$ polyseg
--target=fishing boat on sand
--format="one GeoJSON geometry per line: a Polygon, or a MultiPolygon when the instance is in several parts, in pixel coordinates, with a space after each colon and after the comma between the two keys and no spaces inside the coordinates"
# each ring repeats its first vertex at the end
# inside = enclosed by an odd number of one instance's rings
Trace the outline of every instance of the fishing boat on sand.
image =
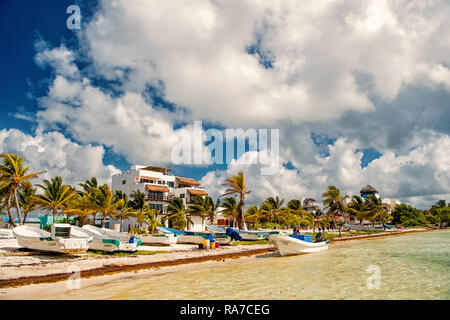
{"type": "Polygon", "coordinates": [[[15,237],[12,230],[10,229],[8,229],[0,228],[0,239],[11,239],[15,238],[15,237]]]}
{"type": "MultiPolygon", "coordinates": [[[[170,233],[156,233],[158,234],[140,235],[136,235],[137,238],[142,240],[142,244],[149,245],[172,245],[177,243],[177,235],[170,233]]],[[[119,238],[125,241],[130,237],[128,233],[123,232],[119,232],[111,229],[106,228],[102,228],[102,231],[111,236],[117,238],[119,238]]]]}
{"type": "Polygon", "coordinates": [[[170,246],[176,244],[178,241],[178,236],[177,234],[169,233],[152,233],[154,234],[143,235],[139,237],[142,239],[142,244],[147,245],[165,245],[170,246]]]}
{"type": "Polygon", "coordinates": [[[111,230],[113,232],[107,232],[108,229],[104,228],[99,228],[95,226],[91,225],[86,225],[81,228],[76,226],[72,226],[72,232],[75,237],[84,238],[88,237],[92,237],[93,239],[88,249],[110,252],[118,251],[133,252],[137,251],[138,246],[142,243],[142,240],[138,238],[129,236],[129,235],[118,232],[111,230]]]}
{"type": "Polygon", "coordinates": [[[197,244],[202,241],[209,238],[207,237],[212,237],[214,241],[218,242],[221,245],[225,245],[230,243],[234,240],[224,233],[206,232],[185,231],[164,227],[157,227],[157,230],[164,233],[169,233],[176,234],[178,239],[177,242],[187,244],[197,244]]]}
{"type": "Polygon", "coordinates": [[[16,237],[19,245],[26,248],[39,251],[66,253],[78,253],[87,251],[92,240],[92,237],[80,238],[74,237],[71,233],[71,226],[68,224],[53,224],[51,228],[51,233],[29,226],[18,226],[13,229],[13,233],[16,237]]]}
{"type": "Polygon", "coordinates": [[[231,235],[233,232],[238,234],[243,241],[251,241],[264,240],[268,239],[270,235],[275,234],[281,234],[286,235],[286,233],[274,230],[275,231],[252,231],[242,230],[231,228],[224,229],[216,226],[210,225],[206,225],[207,230],[214,232],[222,232],[231,235]]]}
{"type": "Polygon", "coordinates": [[[329,249],[328,248],[329,241],[316,242],[312,242],[312,239],[307,239],[299,235],[283,236],[285,235],[270,235],[269,242],[274,244],[277,248],[281,256],[294,255],[317,252],[329,249]]]}

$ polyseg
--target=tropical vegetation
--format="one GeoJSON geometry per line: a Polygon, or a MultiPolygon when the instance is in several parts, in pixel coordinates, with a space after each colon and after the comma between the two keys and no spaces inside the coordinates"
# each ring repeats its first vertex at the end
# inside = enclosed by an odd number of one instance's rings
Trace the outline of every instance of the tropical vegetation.
{"type": "Polygon", "coordinates": [[[200,217],[203,226],[207,221],[211,224],[215,222],[217,213],[229,219],[231,226],[244,229],[248,226],[254,229],[265,228],[277,228],[298,226],[321,230],[338,228],[339,234],[351,224],[368,223],[385,226],[388,222],[406,227],[423,226],[448,227],[450,219],[450,205],[444,200],[440,200],[428,210],[420,210],[406,204],[398,205],[390,216],[378,197],[371,196],[365,197],[343,195],[337,187],[330,185],[323,194],[323,211],[319,209],[309,212],[303,208],[301,199],[284,199],[278,195],[270,196],[259,204],[252,204],[245,210],[246,197],[251,193],[246,184],[246,180],[242,171],[226,180],[223,184],[226,188],[223,194],[215,201],[209,196],[196,196],[185,206],[185,201],[177,196],[169,200],[166,212],[160,212],[146,204],[146,195],[140,191],[135,191],[128,195],[120,191],[113,192],[108,184],[100,185],[95,177],[78,185],[79,190],[63,182],[62,178],[58,176],[47,179],[40,178],[45,171],[30,172],[30,168],[24,165],[23,157],[13,154],[0,154],[0,214],[8,214],[10,223],[14,226],[26,223],[27,219],[33,211],[43,210],[52,215],[54,223],[57,216],[75,217],[79,225],[96,224],[96,216],[101,216],[101,225],[105,226],[107,218],[120,220],[120,230],[124,232],[124,221],[131,217],[135,218],[136,224],[131,231],[142,233],[154,232],[158,225],[167,224],[171,227],[183,230],[193,224],[192,217],[200,217]],[[39,183],[33,185],[31,181],[40,179],[39,183]]]}

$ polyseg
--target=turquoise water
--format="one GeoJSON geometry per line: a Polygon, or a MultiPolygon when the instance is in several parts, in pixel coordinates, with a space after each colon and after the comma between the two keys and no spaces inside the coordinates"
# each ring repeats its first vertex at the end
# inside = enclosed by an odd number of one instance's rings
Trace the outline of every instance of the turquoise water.
{"type": "Polygon", "coordinates": [[[191,266],[189,270],[170,271],[160,274],[145,273],[132,279],[119,279],[115,281],[86,287],[66,293],[58,298],[83,299],[450,299],[450,231],[441,231],[350,242],[331,245],[328,251],[298,256],[282,257],[272,255],[263,255],[250,259],[240,259],[224,263],[214,263],[191,266]],[[374,271],[379,270],[379,288],[375,280],[367,282],[369,277],[374,277],[374,271]]]}

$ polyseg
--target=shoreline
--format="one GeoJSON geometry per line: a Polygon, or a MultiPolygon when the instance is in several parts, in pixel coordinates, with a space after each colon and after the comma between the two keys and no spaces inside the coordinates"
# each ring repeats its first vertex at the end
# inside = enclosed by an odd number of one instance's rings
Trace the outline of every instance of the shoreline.
{"type": "MultiPolygon", "coordinates": [[[[81,269],[79,272],[81,278],[87,278],[120,273],[135,272],[147,269],[155,269],[207,262],[212,261],[221,261],[270,253],[277,250],[272,246],[265,245],[263,248],[250,248],[246,250],[245,248],[228,248],[224,250],[232,252],[220,253],[214,253],[206,254],[200,251],[192,251],[193,254],[201,254],[203,255],[179,258],[180,254],[172,253],[172,259],[157,259],[164,255],[154,258],[156,255],[149,257],[155,259],[149,259],[155,261],[132,263],[123,263],[131,261],[123,261],[136,256],[121,258],[107,258],[104,260],[118,260],[116,261],[110,261],[114,264],[105,264],[99,267],[81,269]]],[[[53,283],[67,280],[74,275],[74,272],[60,272],[58,273],[49,273],[40,275],[24,276],[16,278],[8,278],[0,279],[0,289],[19,287],[35,284],[49,283],[53,283]]],[[[138,257],[139,260],[145,260],[146,256],[138,257]]],[[[49,265],[42,263],[41,266],[45,265],[49,265]]]]}
{"type": "MultiPolygon", "coordinates": [[[[106,275],[135,273],[147,270],[159,270],[160,268],[175,267],[181,267],[196,264],[202,264],[206,262],[216,262],[245,257],[251,257],[262,254],[275,253],[277,248],[270,244],[268,245],[253,245],[230,247],[222,247],[222,249],[229,252],[212,252],[208,250],[202,251],[194,250],[187,252],[174,252],[167,254],[158,254],[147,256],[132,256],[124,258],[115,257],[111,258],[76,260],[75,261],[86,265],[79,270],[80,278],[99,278],[106,275]],[[136,257],[138,261],[129,261],[136,257]],[[107,263],[102,263],[101,259],[107,263]],[[102,264],[99,268],[98,264],[102,264]]],[[[57,264],[61,265],[60,270],[68,265],[70,261],[56,261],[52,262],[43,262],[39,264],[32,264],[14,267],[16,272],[23,272],[33,274],[20,277],[13,277],[12,275],[0,278],[0,289],[24,287],[31,285],[53,284],[59,282],[70,279],[75,274],[72,272],[55,272],[51,273],[47,272],[49,268],[56,269],[57,264]]],[[[360,240],[417,233],[425,232],[440,231],[436,229],[418,229],[398,232],[389,232],[380,234],[364,235],[340,238],[330,240],[331,243],[355,240],[360,240]]],[[[4,269],[9,267],[7,266],[1,268],[4,269]]],[[[0,299],[3,298],[0,294],[0,299]]]]}

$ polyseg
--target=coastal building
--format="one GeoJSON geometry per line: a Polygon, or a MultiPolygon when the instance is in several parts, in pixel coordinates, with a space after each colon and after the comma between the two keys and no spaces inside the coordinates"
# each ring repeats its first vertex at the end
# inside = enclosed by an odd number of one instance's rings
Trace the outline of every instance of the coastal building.
{"type": "MultiPolygon", "coordinates": [[[[159,220],[167,211],[168,202],[176,196],[182,199],[186,208],[188,207],[195,195],[204,196],[208,195],[205,189],[201,186],[199,182],[194,179],[185,177],[181,177],[173,175],[170,168],[159,167],[155,166],[147,166],[133,165],[130,170],[112,176],[112,188],[114,191],[119,190],[129,195],[134,191],[140,191],[144,193],[146,202],[153,209],[157,209],[160,213],[158,216],[159,220]]],[[[188,226],[188,230],[200,231],[204,230],[200,217],[192,216],[191,219],[194,222],[188,226]]],[[[127,229],[129,225],[134,225],[136,219],[130,218],[124,223],[124,228],[127,229]]]]}
{"type": "Polygon", "coordinates": [[[367,185],[367,186],[361,189],[360,192],[361,197],[365,199],[370,196],[374,196],[379,199],[380,199],[380,197],[378,191],[373,187],[369,185],[367,185]]]}
{"type": "Polygon", "coordinates": [[[382,201],[382,208],[386,210],[389,213],[387,214],[392,214],[396,207],[401,205],[402,203],[400,200],[392,198],[383,198],[382,201]]]}
{"type": "Polygon", "coordinates": [[[319,208],[319,206],[317,203],[315,199],[311,198],[304,198],[302,201],[302,205],[305,210],[309,213],[314,215],[319,208]]]}

